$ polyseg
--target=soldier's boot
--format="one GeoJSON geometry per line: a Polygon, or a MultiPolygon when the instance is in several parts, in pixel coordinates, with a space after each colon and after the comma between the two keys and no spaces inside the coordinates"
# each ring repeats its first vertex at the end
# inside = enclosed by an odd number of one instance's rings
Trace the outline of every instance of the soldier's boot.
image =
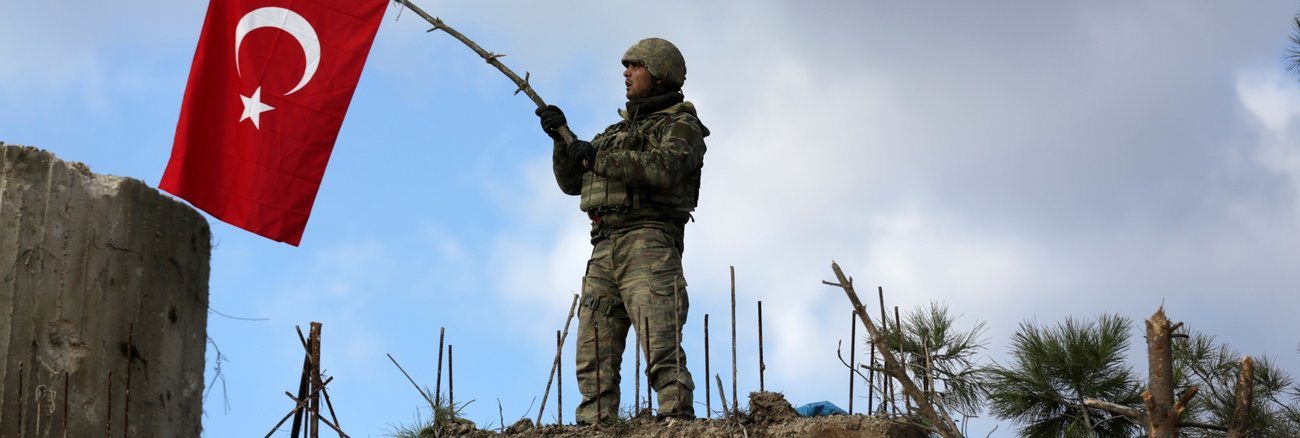
{"type": "Polygon", "coordinates": [[[694,384],[689,372],[683,369],[681,378],[669,380],[656,387],[659,409],[658,418],[694,419],[693,396],[694,384]]]}
{"type": "Polygon", "coordinates": [[[694,385],[692,376],[686,365],[685,355],[682,349],[671,344],[665,345],[661,344],[658,349],[652,341],[651,378],[652,385],[656,391],[659,408],[657,413],[660,418],[694,419],[693,396],[694,385]]]}

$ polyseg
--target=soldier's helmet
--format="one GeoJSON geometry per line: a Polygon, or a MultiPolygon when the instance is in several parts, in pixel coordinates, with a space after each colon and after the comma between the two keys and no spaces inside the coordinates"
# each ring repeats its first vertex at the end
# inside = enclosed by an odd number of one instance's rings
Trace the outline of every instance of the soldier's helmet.
{"type": "Polygon", "coordinates": [[[626,51],[622,58],[622,62],[625,67],[634,62],[645,66],[652,75],[676,87],[681,87],[684,83],[686,75],[686,66],[684,58],[678,48],[669,41],[659,38],[647,38],[637,42],[626,51]]]}

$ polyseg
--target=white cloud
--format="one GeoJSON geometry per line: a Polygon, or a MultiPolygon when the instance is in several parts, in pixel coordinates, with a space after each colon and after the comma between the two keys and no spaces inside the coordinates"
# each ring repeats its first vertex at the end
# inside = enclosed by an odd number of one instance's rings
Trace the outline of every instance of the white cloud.
{"type": "Polygon", "coordinates": [[[1237,78],[1236,89],[1240,101],[1258,127],[1259,146],[1254,159],[1261,167],[1289,179],[1294,205],[1300,205],[1300,87],[1293,78],[1287,77],[1279,72],[1266,71],[1242,74],[1237,78]]]}
{"type": "MultiPolygon", "coordinates": [[[[687,331],[698,332],[703,313],[711,313],[716,340],[727,319],[728,265],[737,266],[742,326],[753,324],[753,300],[765,301],[769,363],[768,384],[804,401],[839,395],[843,370],[834,354],[834,340],[847,337],[848,304],[841,291],[821,285],[834,258],[853,276],[873,309],[875,284],[884,286],[889,306],[908,308],[935,300],[945,302],[969,324],[988,320],[994,357],[1020,321],[1037,318],[1041,323],[1114,311],[1139,319],[1164,302],[1185,320],[1240,340],[1243,348],[1287,354],[1292,347],[1251,341],[1239,334],[1276,326],[1263,320],[1244,324],[1215,311],[1241,299],[1254,309],[1296,300],[1277,285],[1291,281],[1299,253],[1283,244],[1300,237],[1291,218],[1296,198],[1276,205],[1277,184],[1258,175],[1259,165],[1300,185],[1295,114],[1300,111],[1295,84],[1279,76],[1264,82],[1236,76],[1246,46],[1283,35],[1248,26],[1234,30],[1232,43],[1197,30],[1220,23],[1247,24],[1257,15],[1234,10],[1200,11],[1168,5],[1133,11],[1102,5],[1037,8],[1038,19],[975,6],[947,12],[920,6],[868,13],[838,4],[841,14],[799,10],[803,20],[785,20],[777,10],[747,11],[744,19],[710,23],[709,32],[668,26],[691,57],[687,93],[711,131],[697,222],[687,226],[686,270],[691,282],[692,316],[687,331]],[[1238,102],[1261,122],[1260,144],[1242,140],[1254,134],[1236,118],[1238,102]],[[1242,153],[1259,159],[1234,162],[1242,153]]],[[[563,219],[507,236],[512,290],[526,284],[573,285],[587,253],[584,220],[567,213],[576,201],[558,197],[547,167],[533,163],[528,181],[540,188],[520,196],[529,211],[563,219]]],[[[567,72],[586,85],[576,95],[618,96],[608,72],[567,72]]],[[[613,121],[608,110],[566,107],[572,119],[613,121]]],[[[637,37],[626,31],[626,41],[594,43],[593,53],[614,53],[637,37]]],[[[743,334],[742,355],[757,353],[754,339],[743,334]]],[[[742,385],[757,381],[755,370],[742,364],[742,385]]]]}
{"type": "Polygon", "coordinates": [[[142,1],[53,6],[16,2],[0,6],[0,17],[21,17],[5,20],[5,37],[0,39],[0,58],[5,60],[6,68],[0,70],[0,96],[5,96],[7,101],[23,102],[30,108],[43,111],[58,107],[64,99],[72,99],[77,107],[104,113],[111,108],[110,94],[119,89],[127,91],[139,90],[139,83],[157,83],[162,76],[153,58],[141,56],[141,50],[159,50],[179,49],[192,54],[204,8],[200,3],[162,3],[142,1]],[[130,67],[119,69],[120,62],[134,63],[130,67]],[[171,43],[164,49],[159,48],[158,41],[171,43]]]}

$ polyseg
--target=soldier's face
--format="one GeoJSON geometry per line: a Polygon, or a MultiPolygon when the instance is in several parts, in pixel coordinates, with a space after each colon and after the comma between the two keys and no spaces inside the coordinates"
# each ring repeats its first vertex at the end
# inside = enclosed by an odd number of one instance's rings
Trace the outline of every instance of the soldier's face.
{"type": "Polygon", "coordinates": [[[623,74],[625,79],[626,93],[626,98],[631,99],[645,96],[651,88],[654,79],[650,73],[644,66],[636,64],[629,64],[623,74]]]}

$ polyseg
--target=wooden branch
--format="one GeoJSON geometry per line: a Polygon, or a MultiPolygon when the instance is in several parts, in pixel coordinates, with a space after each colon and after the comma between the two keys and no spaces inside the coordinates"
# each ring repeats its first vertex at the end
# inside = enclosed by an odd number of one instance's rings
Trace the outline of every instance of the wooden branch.
{"type": "MultiPolygon", "coordinates": [[[[321,417],[318,409],[305,405],[298,409],[311,411],[313,418],[317,419],[338,432],[341,438],[350,438],[339,426],[325,418],[321,417]]],[[[285,392],[285,394],[295,401],[300,401],[293,397],[291,393],[285,392]]],[[[303,400],[301,402],[305,403],[309,400],[303,400]]]]}
{"type": "MultiPolygon", "coordinates": [[[[729,418],[734,414],[728,410],[728,405],[726,399],[725,393],[725,389],[723,385],[719,373],[715,377],[718,389],[718,393],[721,400],[721,405],[723,409],[723,415],[724,419],[729,418]]],[[[707,384],[707,376],[706,378],[706,386],[707,384]]]]}
{"type": "Polygon", "coordinates": [[[883,368],[875,366],[871,366],[864,364],[859,365],[862,369],[866,369],[870,371],[884,373],[886,372],[885,368],[883,368]]]}
{"type": "Polygon", "coordinates": [[[1213,424],[1197,422],[1193,421],[1182,421],[1179,423],[1180,427],[1191,427],[1203,429],[1221,431],[1226,432],[1228,429],[1222,426],[1213,424]]]}
{"type": "MultiPolygon", "coordinates": [[[[866,380],[867,376],[863,374],[847,361],[844,358],[842,354],[842,340],[837,342],[837,356],[841,363],[845,366],[851,370],[851,375],[856,374],[866,380]]],[[[869,369],[868,365],[861,365],[861,367],[865,369],[869,369]]],[[[852,379],[849,380],[852,382],[852,379]]]]}
{"type": "Polygon", "coordinates": [[[1178,412],[1175,408],[1173,397],[1174,384],[1173,377],[1171,334],[1172,327],[1161,306],[1145,323],[1148,346],[1149,378],[1149,388],[1142,394],[1147,411],[1146,423],[1150,438],[1176,438],[1179,424],[1178,412]]]}
{"type": "Polygon", "coordinates": [[[1248,422],[1253,394],[1254,371],[1253,360],[1250,356],[1246,356],[1242,360],[1236,391],[1236,405],[1228,433],[1228,438],[1241,438],[1247,436],[1250,426],[1248,422]]]}
{"type": "Polygon", "coordinates": [[[852,283],[843,272],[836,262],[832,262],[832,269],[836,275],[840,286],[845,292],[868,331],[872,341],[879,348],[886,365],[886,373],[900,381],[906,395],[917,402],[921,415],[933,424],[940,435],[946,438],[951,437],[961,437],[960,431],[942,405],[931,401],[929,397],[919,389],[906,373],[904,369],[889,347],[888,342],[867,316],[865,309],[854,290],[852,283]]]}
{"type": "Polygon", "coordinates": [[[567,333],[572,319],[575,313],[579,298],[579,294],[574,294],[570,308],[561,334],[558,343],[557,349],[548,378],[546,388],[541,403],[535,424],[540,428],[541,424],[542,414],[545,408],[552,383],[562,359],[562,347],[564,342],[567,337],[567,333]]]}
{"type": "Polygon", "coordinates": [[[1132,419],[1132,420],[1142,422],[1145,418],[1145,413],[1138,409],[1132,407],[1095,399],[1085,399],[1084,404],[1089,407],[1100,409],[1132,419]]]}
{"type": "MultiPolygon", "coordinates": [[[[1100,409],[1140,422],[1145,421],[1147,415],[1145,411],[1135,408],[1095,399],[1085,399],[1084,404],[1089,407],[1100,409]]],[[[1196,428],[1220,431],[1227,431],[1228,429],[1222,426],[1211,424],[1192,421],[1181,421],[1178,427],[1192,427],[1196,428]]]]}
{"type": "Polygon", "coordinates": [[[431,409],[436,409],[437,405],[428,395],[425,390],[421,389],[421,388],[390,354],[386,354],[388,357],[408,379],[419,393],[421,394],[429,405],[431,409]]]}
{"type": "MultiPolygon", "coordinates": [[[[441,30],[463,43],[481,57],[488,63],[500,71],[518,86],[515,93],[523,92],[535,103],[538,108],[543,108],[547,106],[545,102],[528,83],[527,72],[524,79],[520,77],[497,59],[506,55],[488,52],[463,34],[448,26],[440,19],[430,15],[409,0],[394,0],[408,8],[434,26],[429,31],[441,30]]],[[[560,127],[558,131],[566,144],[574,141],[576,137],[566,124],[560,127]]]]}
{"type": "Polygon", "coordinates": [[[295,407],[276,424],[265,437],[270,438],[287,419],[297,413],[307,409],[307,403],[311,397],[315,396],[316,392],[321,390],[333,380],[333,376],[329,378],[324,380],[320,386],[312,389],[308,396],[306,396],[300,399],[295,397],[290,393],[286,391],[285,394],[296,402],[295,407]]]}
{"type": "Polygon", "coordinates": [[[1174,407],[1174,413],[1175,417],[1180,418],[1191,400],[1197,393],[1199,389],[1197,386],[1191,386],[1181,395],[1174,407]]]}

